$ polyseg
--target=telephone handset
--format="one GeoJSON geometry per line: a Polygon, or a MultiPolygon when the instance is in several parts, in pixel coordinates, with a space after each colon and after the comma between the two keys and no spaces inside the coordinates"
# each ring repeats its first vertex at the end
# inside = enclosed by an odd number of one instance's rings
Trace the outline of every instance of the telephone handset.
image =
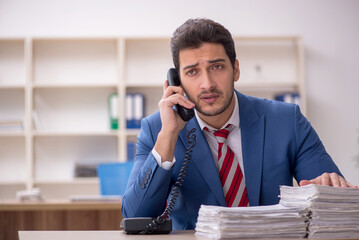
{"type": "MultiPolygon", "coordinates": [[[[194,117],[194,111],[195,110],[186,108],[178,104],[176,104],[176,108],[178,113],[183,120],[187,122],[188,121],[192,118],[194,117]]],[[[167,76],[167,80],[169,81],[169,85],[172,86],[180,86],[180,84],[181,84],[179,75],[176,69],[172,68],[171,67],[168,71],[167,76]]]]}
{"type": "MultiPolygon", "coordinates": [[[[126,218],[121,221],[121,226],[125,234],[169,234],[172,230],[172,221],[169,216],[173,209],[177,198],[180,193],[180,189],[183,184],[186,173],[190,162],[192,150],[196,144],[196,135],[193,133],[197,130],[194,128],[188,131],[186,127],[187,135],[187,146],[184,160],[177,179],[173,187],[166,207],[164,211],[161,215],[156,218],[147,217],[133,218],[126,218]]],[[[194,110],[185,108],[177,104],[176,106],[179,114],[184,121],[190,120],[194,115],[194,110]]],[[[174,68],[170,68],[168,72],[168,77],[169,85],[174,86],[180,86],[180,80],[177,72],[174,68]]]]}

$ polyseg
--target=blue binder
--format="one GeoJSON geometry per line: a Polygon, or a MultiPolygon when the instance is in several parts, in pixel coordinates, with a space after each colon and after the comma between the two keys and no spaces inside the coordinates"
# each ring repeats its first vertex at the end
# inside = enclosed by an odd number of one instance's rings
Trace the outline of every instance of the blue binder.
{"type": "Polygon", "coordinates": [[[289,103],[293,103],[299,105],[300,105],[300,97],[298,93],[283,93],[285,94],[280,94],[275,96],[275,100],[284,102],[289,103]]]}
{"type": "Polygon", "coordinates": [[[144,96],[141,94],[137,93],[135,94],[127,94],[126,97],[126,122],[127,128],[133,129],[136,128],[140,128],[140,124],[142,119],[144,116],[144,96]]]}

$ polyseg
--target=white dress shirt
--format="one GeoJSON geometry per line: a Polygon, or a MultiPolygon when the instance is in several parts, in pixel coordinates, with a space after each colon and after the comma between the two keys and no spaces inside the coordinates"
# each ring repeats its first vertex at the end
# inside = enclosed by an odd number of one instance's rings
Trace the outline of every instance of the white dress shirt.
{"type": "MultiPolygon", "coordinates": [[[[240,121],[239,114],[239,109],[237,96],[234,92],[235,101],[235,105],[234,110],[230,118],[221,128],[221,129],[225,127],[229,124],[231,124],[234,126],[227,139],[227,145],[231,148],[235,155],[235,159],[238,161],[243,174],[244,176],[243,165],[242,149],[241,140],[240,121]]],[[[201,128],[208,143],[215,163],[218,170],[218,143],[213,133],[214,131],[218,130],[207,124],[199,117],[195,109],[195,116],[199,124],[200,128],[201,128]],[[210,132],[203,130],[206,126],[210,131],[210,132]]],[[[157,162],[159,166],[167,170],[168,170],[174,165],[175,161],[175,156],[172,162],[166,161],[162,163],[161,157],[153,147],[152,153],[157,162]]]]}

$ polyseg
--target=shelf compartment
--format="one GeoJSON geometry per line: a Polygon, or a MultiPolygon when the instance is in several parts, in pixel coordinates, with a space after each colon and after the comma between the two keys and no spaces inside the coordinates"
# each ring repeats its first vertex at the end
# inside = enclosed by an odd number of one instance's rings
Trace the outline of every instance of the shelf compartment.
{"type": "Polygon", "coordinates": [[[4,136],[0,136],[0,151],[1,155],[0,160],[0,182],[1,184],[24,182],[27,180],[26,164],[25,155],[25,138],[21,136],[17,137],[18,136],[8,137],[4,136]]]}
{"type": "Polygon", "coordinates": [[[0,89],[0,120],[14,121],[18,122],[18,121],[22,122],[22,126],[18,128],[14,129],[0,129],[0,134],[4,133],[15,134],[20,134],[24,132],[25,126],[25,93],[23,89],[10,89],[6,90],[4,89],[0,89]]]}
{"type": "Polygon", "coordinates": [[[24,40],[20,39],[2,39],[0,42],[0,87],[13,86],[17,86],[17,87],[26,85],[26,76],[25,53],[25,47],[24,40]]]}
{"type": "Polygon", "coordinates": [[[162,86],[167,77],[167,72],[170,67],[173,67],[173,63],[170,50],[170,38],[162,39],[126,39],[125,48],[125,56],[124,63],[126,71],[125,74],[125,82],[130,85],[135,84],[157,84],[162,86]]]}
{"type": "Polygon", "coordinates": [[[298,66],[296,61],[297,57],[297,50],[295,38],[265,38],[261,39],[249,38],[235,38],[236,51],[239,61],[239,65],[241,72],[240,80],[242,83],[249,82],[266,82],[270,83],[283,82],[287,82],[298,83],[297,73],[298,71],[298,66]]]}
{"type": "Polygon", "coordinates": [[[117,152],[118,138],[115,136],[36,136],[34,139],[34,146],[35,182],[56,182],[73,181],[75,178],[75,168],[76,164],[96,164],[108,162],[117,162],[117,152]]]}
{"type": "Polygon", "coordinates": [[[34,92],[34,111],[36,112],[38,120],[35,124],[37,130],[47,132],[97,132],[102,133],[110,131],[110,123],[108,109],[108,96],[117,90],[113,88],[102,88],[98,89],[94,88],[86,89],[75,89],[69,88],[59,89],[36,89],[34,92]]]}
{"type": "Polygon", "coordinates": [[[106,84],[114,84],[118,82],[117,39],[33,39],[34,83],[39,84],[106,84]]]}

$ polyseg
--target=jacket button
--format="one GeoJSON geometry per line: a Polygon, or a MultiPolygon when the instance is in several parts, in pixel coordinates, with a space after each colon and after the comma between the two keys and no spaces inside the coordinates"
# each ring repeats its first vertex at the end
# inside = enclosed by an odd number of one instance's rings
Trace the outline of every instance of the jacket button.
{"type": "Polygon", "coordinates": [[[150,169],[149,170],[148,168],[147,173],[149,176],[152,172],[152,170],[150,169]]]}
{"type": "Polygon", "coordinates": [[[146,179],[144,179],[143,183],[146,184],[148,183],[148,180],[146,179]]]}
{"type": "Polygon", "coordinates": [[[146,185],[143,183],[141,183],[140,186],[141,189],[144,189],[146,185]]]}

